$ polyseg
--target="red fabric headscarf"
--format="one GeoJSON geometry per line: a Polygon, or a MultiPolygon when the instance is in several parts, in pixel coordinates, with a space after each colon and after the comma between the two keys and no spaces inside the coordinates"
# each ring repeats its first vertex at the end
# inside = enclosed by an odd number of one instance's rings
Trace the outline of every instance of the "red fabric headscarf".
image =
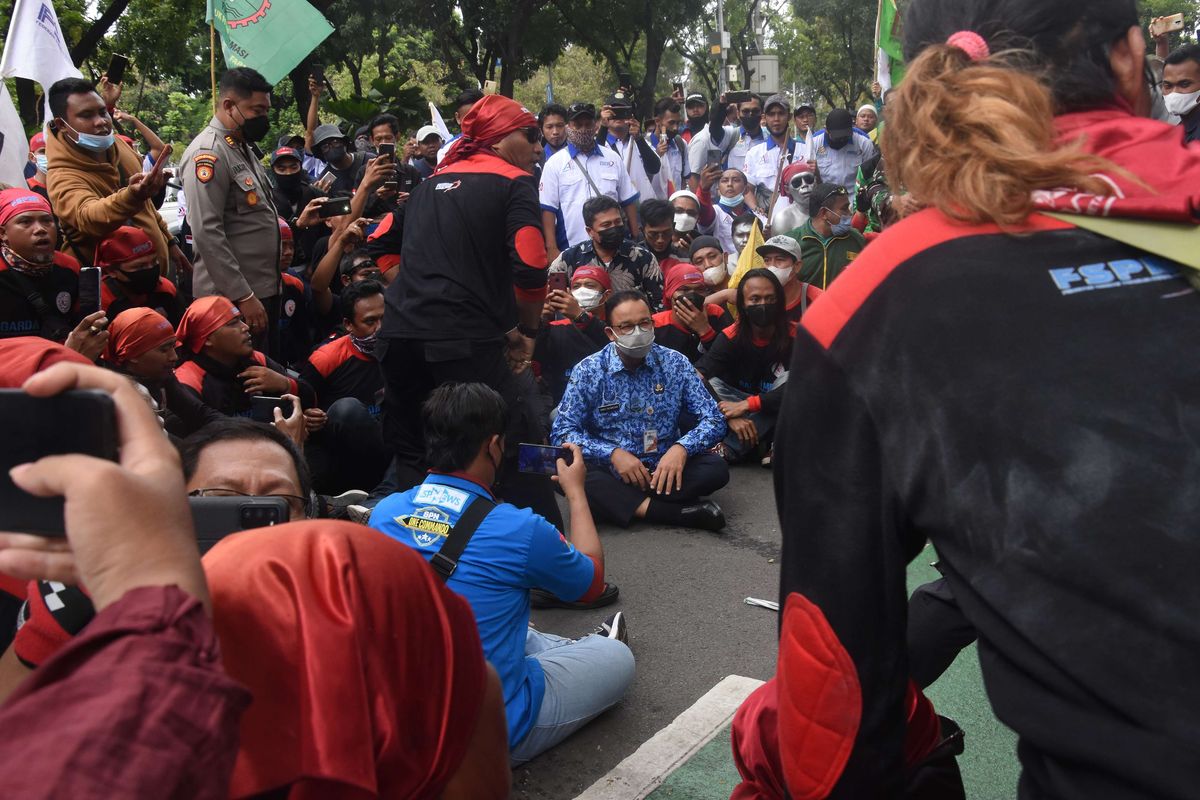
{"type": "Polygon", "coordinates": [[[509,98],[498,95],[486,95],[476,103],[462,121],[462,135],[452,146],[437,169],[438,173],[445,172],[449,166],[458,161],[464,160],[479,152],[484,152],[514,131],[524,128],[538,128],[537,119],[523,106],[509,98]]]}
{"type": "Polygon", "coordinates": [[[575,281],[586,278],[594,280],[602,285],[606,291],[611,291],[612,287],[610,275],[603,267],[592,265],[586,265],[576,269],[570,278],[573,285],[575,281]]]}
{"type": "Polygon", "coordinates": [[[175,331],[167,319],[152,309],[144,307],[126,309],[113,319],[108,328],[110,334],[105,353],[105,360],[116,367],[131,358],[135,358],[162,344],[166,341],[175,339],[175,331]]]}
{"type": "Polygon", "coordinates": [[[184,313],[177,332],[178,345],[193,353],[199,353],[206,339],[212,334],[240,314],[237,308],[226,298],[219,296],[207,296],[195,300],[184,313]]]}
{"type": "Polygon", "coordinates": [[[220,543],[202,559],[213,599],[214,621],[228,674],[251,689],[255,699],[241,722],[241,743],[229,797],[242,798],[292,784],[291,800],[337,800],[342,797],[437,798],[461,763],[478,720],[486,685],[485,662],[473,615],[467,603],[446,588],[418,554],[400,542],[365,527],[345,522],[311,521],[235,534],[220,543]]]}
{"type": "Polygon", "coordinates": [[[139,228],[131,226],[121,226],[98,244],[94,258],[95,266],[107,269],[156,252],[156,245],[145,232],[139,228]]]}
{"type": "Polygon", "coordinates": [[[15,217],[22,214],[35,211],[53,213],[48,201],[40,195],[25,188],[10,188],[0,191],[0,225],[6,224],[15,217]]]}
{"type": "Polygon", "coordinates": [[[4,339],[0,340],[0,388],[20,388],[29,377],[61,361],[91,364],[82,354],[46,339],[39,337],[28,336],[4,339]]]}

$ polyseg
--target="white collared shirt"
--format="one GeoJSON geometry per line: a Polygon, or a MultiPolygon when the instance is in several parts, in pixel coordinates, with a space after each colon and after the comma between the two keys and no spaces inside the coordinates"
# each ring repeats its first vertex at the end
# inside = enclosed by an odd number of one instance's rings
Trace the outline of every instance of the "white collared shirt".
{"type": "Polygon", "coordinates": [[[610,196],[624,206],[638,201],[639,193],[633,184],[620,156],[608,146],[598,146],[585,157],[570,144],[549,158],[543,166],[539,191],[541,208],[558,214],[558,224],[564,226],[568,247],[589,240],[584,223],[582,210],[585,202],[598,194],[610,196]]]}

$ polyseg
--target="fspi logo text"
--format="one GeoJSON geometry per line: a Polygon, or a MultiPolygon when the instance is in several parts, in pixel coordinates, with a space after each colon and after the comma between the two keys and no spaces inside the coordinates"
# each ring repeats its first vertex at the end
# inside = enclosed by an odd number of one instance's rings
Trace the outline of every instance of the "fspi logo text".
{"type": "Polygon", "coordinates": [[[1096,290],[1121,288],[1171,279],[1179,275],[1181,268],[1179,264],[1157,257],[1148,255],[1138,259],[1125,259],[1108,262],[1102,262],[1073,267],[1050,269],[1049,274],[1056,287],[1065,295],[1096,290]]]}

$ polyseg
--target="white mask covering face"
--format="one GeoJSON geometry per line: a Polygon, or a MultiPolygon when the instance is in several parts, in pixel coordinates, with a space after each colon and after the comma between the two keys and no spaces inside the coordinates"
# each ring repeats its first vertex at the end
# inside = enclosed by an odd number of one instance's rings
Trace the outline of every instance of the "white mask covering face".
{"type": "Polygon", "coordinates": [[[697,225],[697,218],[685,213],[676,213],[674,216],[674,226],[675,230],[684,233],[693,231],[697,225]]]}
{"type": "Polygon", "coordinates": [[[1167,110],[1171,113],[1181,117],[1186,115],[1195,110],[1200,102],[1200,90],[1185,94],[1177,91],[1162,97],[1167,110]]]}
{"type": "Polygon", "coordinates": [[[571,293],[584,311],[590,311],[599,306],[603,297],[603,292],[584,286],[573,289],[571,293]]]}
{"type": "Polygon", "coordinates": [[[786,285],[787,283],[792,277],[794,273],[794,269],[790,268],[768,267],[767,269],[778,279],[781,285],[786,285]]]}
{"type": "Polygon", "coordinates": [[[712,286],[719,285],[725,278],[727,274],[724,265],[719,265],[703,270],[703,276],[706,284],[712,286]]]}

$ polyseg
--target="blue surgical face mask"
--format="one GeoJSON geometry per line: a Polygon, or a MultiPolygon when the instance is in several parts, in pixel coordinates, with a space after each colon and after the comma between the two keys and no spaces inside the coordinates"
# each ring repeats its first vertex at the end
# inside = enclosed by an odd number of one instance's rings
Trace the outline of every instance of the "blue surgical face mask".
{"type": "Polygon", "coordinates": [[[42,173],[46,173],[48,169],[48,157],[44,154],[37,154],[35,157],[35,164],[37,169],[42,173]]]}
{"type": "Polygon", "coordinates": [[[744,201],[744,196],[739,196],[731,197],[719,196],[719,204],[727,208],[735,208],[741,205],[744,201]]]}
{"type": "Polygon", "coordinates": [[[852,216],[847,215],[840,217],[838,222],[831,224],[831,235],[835,237],[847,235],[852,228],[852,216]]]}
{"type": "Polygon", "coordinates": [[[81,148],[95,152],[105,152],[115,144],[115,135],[111,132],[106,135],[99,135],[83,133],[77,131],[63,120],[64,126],[73,132],[77,138],[76,142],[81,148]]]}

